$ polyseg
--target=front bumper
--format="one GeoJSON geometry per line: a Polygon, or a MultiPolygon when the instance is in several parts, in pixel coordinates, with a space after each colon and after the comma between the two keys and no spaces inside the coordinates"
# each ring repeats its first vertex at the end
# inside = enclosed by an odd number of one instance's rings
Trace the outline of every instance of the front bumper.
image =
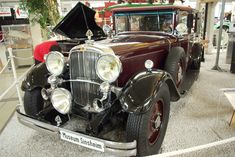
{"type": "Polygon", "coordinates": [[[135,141],[126,143],[120,142],[115,142],[102,139],[90,136],[81,133],[70,131],[72,130],[66,130],[66,129],[42,122],[38,120],[32,118],[24,114],[20,111],[20,107],[18,106],[16,109],[18,120],[20,123],[38,131],[60,136],[60,131],[66,131],[73,134],[86,138],[98,141],[104,143],[104,152],[118,156],[135,156],[137,152],[136,148],[137,142],[135,141]]]}

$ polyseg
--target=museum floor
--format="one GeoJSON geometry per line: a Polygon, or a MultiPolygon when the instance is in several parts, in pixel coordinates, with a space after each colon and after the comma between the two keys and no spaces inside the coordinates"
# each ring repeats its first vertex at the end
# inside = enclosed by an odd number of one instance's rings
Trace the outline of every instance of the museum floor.
{"type": "MultiPolygon", "coordinates": [[[[205,54],[206,62],[202,64],[201,70],[196,81],[188,92],[186,96],[177,102],[171,104],[171,112],[168,127],[162,148],[162,153],[195,146],[233,137],[235,136],[235,126],[229,127],[229,123],[232,113],[232,108],[227,99],[220,90],[222,88],[235,88],[235,74],[231,74],[229,71],[230,66],[225,64],[225,52],[222,53],[220,59],[220,65],[222,69],[227,70],[227,72],[220,72],[211,70],[214,64],[216,55],[214,51],[212,54],[205,54]]],[[[55,156],[111,156],[107,154],[104,154],[81,147],[61,140],[57,137],[37,132],[18,123],[17,120],[16,115],[14,115],[0,135],[0,156],[9,157],[20,156],[24,157],[55,156]]],[[[178,156],[197,157],[235,157],[235,142],[228,144],[178,156]]],[[[0,80],[0,93],[11,83],[12,79],[8,78],[9,79],[0,80]]],[[[16,103],[14,100],[15,94],[12,92],[9,98],[13,97],[13,100],[0,106],[0,109],[9,105],[16,103]]]]}

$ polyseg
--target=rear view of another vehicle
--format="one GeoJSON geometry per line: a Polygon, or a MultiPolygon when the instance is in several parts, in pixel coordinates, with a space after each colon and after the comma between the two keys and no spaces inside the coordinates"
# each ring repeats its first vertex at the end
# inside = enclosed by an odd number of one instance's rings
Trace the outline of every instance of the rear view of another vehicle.
{"type": "MultiPolygon", "coordinates": [[[[224,20],[222,26],[222,33],[221,46],[227,46],[229,37],[228,34],[229,29],[231,22],[228,20],[224,20]]],[[[220,25],[220,21],[219,21],[214,25],[214,29],[213,42],[213,46],[217,46],[218,42],[219,31],[220,25]]]]}

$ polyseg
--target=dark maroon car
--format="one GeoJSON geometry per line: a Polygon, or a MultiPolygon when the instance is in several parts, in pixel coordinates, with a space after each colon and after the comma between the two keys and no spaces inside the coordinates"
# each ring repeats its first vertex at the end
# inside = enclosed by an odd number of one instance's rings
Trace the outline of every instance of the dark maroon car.
{"type": "Polygon", "coordinates": [[[19,121],[28,126],[41,131],[60,135],[61,139],[86,147],[99,151],[111,153],[120,156],[144,156],[158,153],[164,138],[168,123],[170,107],[170,101],[176,101],[180,99],[185,73],[188,68],[199,69],[201,60],[202,50],[201,45],[197,39],[199,32],[197,28],[199,16],[197,12],[189,7],[161,4],[122,4],[109,8],[113,13],[113,30],[106,28],[107,38],[103,30],[96,25],[94,18],[95,12],[79,2],[64,19],[55,27],[54,31],[72,39],[73,43],[77,41],[85,41],[85,43],[73,47],[69,52],[69,56],[65,57],[61,52],[51,51],[46,58],[46,62],[35,66],[28,74],[21,87],[25,91],[24,100],[24,106],[25,114],[21,112],[20,108],[17,109],[19,121]],[[77,120],[75,128],[71,129],[70,124],[72,120],[77,120]]]}

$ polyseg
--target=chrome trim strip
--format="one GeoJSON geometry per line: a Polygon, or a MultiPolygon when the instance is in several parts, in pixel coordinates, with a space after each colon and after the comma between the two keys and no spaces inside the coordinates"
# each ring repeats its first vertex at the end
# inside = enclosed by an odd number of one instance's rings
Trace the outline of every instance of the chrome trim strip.
{"type": "Polygon", "coordinates": [[[109,149],[109,150],[113,148],[118,149],[131,149],[136,148],[136,141],[131,142],[127,143],[116,142],[110,141],[105,140],[94,137],[87,135],[76,132],[71,131],[66,129],[61,128],[61,130],[74,134],[85,137],[85,138],[94,139],[92,140],[97,140],[104,143],[105,147],[106,145],[105,149],[109,149]]]}
{"type": "Polygon", "coordinates": [[[100,83],[89,80],[79,79],[73,79],[71,80],[63,80],[63,82],[81,82],[93,84],[100,85],[100,83]]]}
{"type": "MultiPolygon", "coordinates": [[[[101,83],[96,82],[89,80],[79,79],[75,79],[73,80],[64,80],[61,82],[83,82],[92,84],[99,85],[100,87],[101,83]]],[[[112,92],[113,92],[118,96],[122,90],[122,88],[114,86],[111,85],[110,87],[112,92]]]]}
{"type": "Polygon", "coordinates": [[[43,132],[50,133],[48,134],[60,135],[60,130],[64,130],[71,133],[88,138],[99,141],[104,143],[105,149],[104,147],[105,152],[115,155],[122,156],[136,156],[137,152],[137,143],[135,139],[133,142],[128,142],[124,143],[120,142],[115,142],[97,138],[80,133],[75,132],[65,129],[42,122],[29,117],[26,115],[20,112],[20,106],[17,106],[16,110],[18,119],[19,122],[33,129],[43,132]]]}
{"type": "Polygon", "coordinates": [[[56,135],[57,133],[57,131],[53,130],[53,131],[46,128],[47,127],[43,127],[40,125],[32,125],[31,121],[30,123],[26,120],[24,120],[21,116],[20,118],[18,114],[18,121],[24,125],[40,132],[47,133],[47,134],[56,135]]]}
{"type": "Polygon", "coordinates": [[[113,154],[115,156],[136,156],[136,149],[131,149],[133,150],[129,149],[131,150],[118,150],[107,148],[105,148],[105,152],[110,153],[108,154],[113,154]]]}

